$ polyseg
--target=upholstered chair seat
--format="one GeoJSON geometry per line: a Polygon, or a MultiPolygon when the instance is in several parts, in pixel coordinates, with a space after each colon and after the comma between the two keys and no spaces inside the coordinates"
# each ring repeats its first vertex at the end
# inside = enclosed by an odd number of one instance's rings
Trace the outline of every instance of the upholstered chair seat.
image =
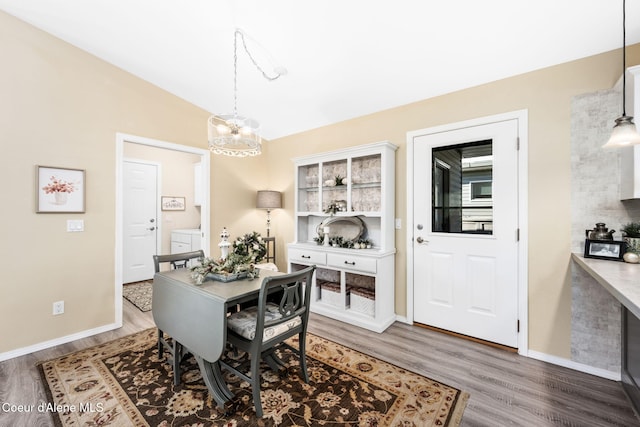
{"type": "MultiPolygon", "coordinates": [[[[235,313],[228,317],[227,322],[228,328],[248,340],[252,340],[255,338],[257,322],[258,310],[258,306],[252,306],[235,313]]],[[[295,328],[301,324],[302,320],[299,315],[290,319],[285,323],[280,323],[264,328],[263,341],[266,341],[285,333],[290,330],[295,328]]],[[[270,321],[280,319],[283,317],[277,305],[273,303],[266,303],[265,320],[270,321]]]]}

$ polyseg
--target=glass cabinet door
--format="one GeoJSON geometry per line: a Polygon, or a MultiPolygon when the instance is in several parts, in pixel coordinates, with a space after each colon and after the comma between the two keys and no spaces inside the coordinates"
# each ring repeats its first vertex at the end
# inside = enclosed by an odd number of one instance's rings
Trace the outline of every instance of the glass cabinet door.
{"type": "Polygon", "coordinates": [[[370,155],[372,156],[354,157],[351,162],[351,210],[358,212],[381,212],[381,155],[370,155]]]}
{"type": "Polygon", "coordinates": [[[319,165],[317,164],[311,164],[298,167],[298,204],[297,208],[298,212],[316,212],[320,211],[319,200],[319,190],[320,186],[319,165]]]}
{"type": "Polygon", "coordinates": [[[331,206],[335,206],[335,212],[348,212],[347,204],[348,194],[347,159],[338,161],[328,162],[322,163],[322,211],[327,212],[331,206]]]}

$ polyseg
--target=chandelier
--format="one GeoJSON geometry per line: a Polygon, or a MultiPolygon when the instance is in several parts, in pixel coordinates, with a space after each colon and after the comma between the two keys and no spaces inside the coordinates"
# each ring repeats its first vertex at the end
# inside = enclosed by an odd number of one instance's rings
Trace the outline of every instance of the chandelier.
{"type": "Polygon", "coordinates": [[[625,24],[626,18],[626,1],[623,0],[623,21],[622,25],[623,31],[623,46],[622,53],[623,59],[622,63],[623,69],[623,76],[622,101],[623,113],[621,117],[617,118],[610,138],[603,148],[622,147],[631,145],[640,144],[640,136],[637,131],[632,117],[626,115],[626,28],[625,24]]]}
{"type": "Polygon", "coordinates": [[[208,120],[208,140],[209,150],[216,154],[238,157],[255,156],[261,154],[262,139],[259,132],[260,126],[258,121],[248,117],[242,116],[237,113],[237,59],[238,39],[240,39],[244,50],[252,62],[267,80],[272,81],[287,73],[283,67],[277,67],[274,71],[276,76],[269,76],[258,64],[248,50],[245,40],[245,35],[239,28],[234,31],[234,55],[233,59],[234,69],[234,106],[233,113],[211,115],[208,120]]]}

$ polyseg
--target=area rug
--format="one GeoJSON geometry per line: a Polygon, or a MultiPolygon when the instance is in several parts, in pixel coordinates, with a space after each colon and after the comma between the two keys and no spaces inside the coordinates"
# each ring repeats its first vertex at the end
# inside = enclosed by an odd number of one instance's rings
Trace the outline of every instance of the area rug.
{"type": "Polygon", "coordinates": [[[133,304],[144,313],[152,309],[152,281],[144,281],[142,282],[138,282],[127,284],[123,286],[123,297],[133,304]]]}
{"type": "Polygon", "coordinates": [[[48,409],[57,426],[316,426],[459,426],[469,394],[319,337],[307,334],[309,384],[300,379],[296,356],[286,351],[280,353],[281,358],[292,367],[288,375],[282,377],[265,368],[262,375],[262,401],[264,418],[256,419],[249,385],[230,374],[226,375],[229,388],[236,395],[237,403],[234,414],[225,415],[217,409],[200,375],[200,371],[192,357],[185,358],[182,363],[183,372],[181,384],[174,387],[170,365],[158,359],[156,345],[157,334],[154,328],[39,364],[41,374],[49,399],[48,409]]]}

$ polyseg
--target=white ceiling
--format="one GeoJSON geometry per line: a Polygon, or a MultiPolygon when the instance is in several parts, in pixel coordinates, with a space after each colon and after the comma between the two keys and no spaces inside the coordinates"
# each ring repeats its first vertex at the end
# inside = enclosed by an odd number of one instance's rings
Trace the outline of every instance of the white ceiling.
{"type": "MultiPolygon", "coordinates": [[[[622,0],[343,0],[304,1],[298,0],[0,0],[0,9],[101,58],[210,112],[223,113],[233,111],[233,31],[237,26],[251,37],[249,48],[259,64],[269,72],[280,64],[288,70],[288,75],[271,82],[263,78],[242,50],[238,55],[238,112],[261,121],[264,137],[272,139],[587,56],[622,47],[622,0]]],[[[627,45],[640,42],[640,0],[627,0],[627,45]]]]}

